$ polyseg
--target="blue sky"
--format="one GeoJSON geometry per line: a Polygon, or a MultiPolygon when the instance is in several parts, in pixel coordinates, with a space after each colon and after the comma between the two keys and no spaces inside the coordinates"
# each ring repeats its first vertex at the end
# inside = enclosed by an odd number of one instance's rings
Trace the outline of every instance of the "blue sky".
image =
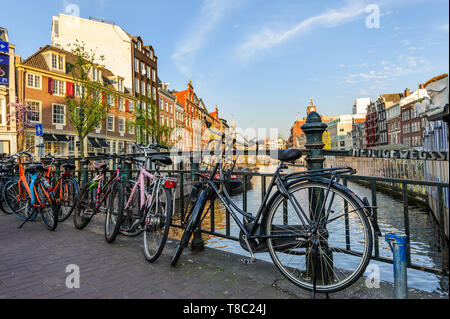
{"type": "Polygon", "coordinates": [[[275,1],[252,0],[128,1],[105,0],[35,1],[17,1],[2,1],[0,25],[9,29],[10,41],[15,44],[17,53],[27,57],[44,45],[50,43],[51,16],[66,12],[69,4],[75,4],[80,8],[79,16],[86,18],[93,16],[111,20],[133,35],[141,35],[145,42],[154,46],[159,59],[158,71],[161,80],[172,83],[171,88],[181,90],[185,88],[187,81],[191,79],[198,94],[212,111],[217,103],[221,116],[229,120],[234,119],[241,128],[255,127],[278,128],[284,138],[288,138],[289,130],[296,118],[304,116],[309,99],[313,97],[321,114],[337,114],[350,113],[355,97],[375,97],[380,94],[400,92],[407,88],[413,89],[433,76],[449,71],[449,0],[420,0],[366,1],[362,0],[320,1],[279,0],[275,1]],[[366,21],[374,12],[365,8],[374,4],[380,9],[379,28],[367,28],[366,21]]]}

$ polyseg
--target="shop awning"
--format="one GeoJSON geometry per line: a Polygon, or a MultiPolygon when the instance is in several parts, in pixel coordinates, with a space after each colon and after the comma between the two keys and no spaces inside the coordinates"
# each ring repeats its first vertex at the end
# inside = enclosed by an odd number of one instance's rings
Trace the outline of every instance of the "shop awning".
{"type": "Polygon", "coordinates": [[[69,141],[68,136],[66,135],[56,135],[55,133],[54,137],[59,141],[57,142],[61,142],[68,143],[69,141]]]}
{"type": "Polygon", "coordinates": [[[102,148],[95,138],[89,137],[88,136],[88,140],[92,147],[97,149],[101,149],[102,148]]]}
{"type": "Polygon", "coordinates": [[[99,143],[101,147],[105,148],[109,148],[109,146],[106,141],[106,140],[101,138],[97,138],[97,140],[99,143]]]}
{"type": "Polygon", "coordinates": [[[58,141],[54,136],[53,134],[44,133],[43,136],[43,140],[46,142],[56,142],[58,141]]]}

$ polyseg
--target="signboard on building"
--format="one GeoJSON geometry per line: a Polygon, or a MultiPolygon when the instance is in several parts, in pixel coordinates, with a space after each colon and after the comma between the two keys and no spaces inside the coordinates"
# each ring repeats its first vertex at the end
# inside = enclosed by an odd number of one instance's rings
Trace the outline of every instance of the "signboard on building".
{"type": "Polygon", "coordinates": [[[9,85],[9,55],[0,54],[0,85],[9,85]]]}
{"type": "Polygon", "coordinates": [[[409,150],[383,150],[361,149],[354,149],[349,151],[349,156],[358,157],[386,158],[395,159],[403,159],[420,160],[443,161],[449,161],[449,156],[448,152],[438,151],[437,152],[431,151],[424,151],[411,149],[409,150]]]}
{"type": "Polygon", "coordinates": [[[7,53],[9,53],[9,43],[7,42],[0,41],[0,52],[7,53]]]}

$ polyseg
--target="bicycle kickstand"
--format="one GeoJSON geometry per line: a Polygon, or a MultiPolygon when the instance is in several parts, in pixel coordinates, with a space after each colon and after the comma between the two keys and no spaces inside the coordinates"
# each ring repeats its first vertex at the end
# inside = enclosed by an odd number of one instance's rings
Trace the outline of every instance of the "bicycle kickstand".
{"type": "Polygon", "coordinates": [[[35,210],[33,210],[33,211],[23,222],[18,228],[21,229],[24,225],[24,224],[30,220],[31,220],[31,219],[34,215],[35,214],[35,210]]]}

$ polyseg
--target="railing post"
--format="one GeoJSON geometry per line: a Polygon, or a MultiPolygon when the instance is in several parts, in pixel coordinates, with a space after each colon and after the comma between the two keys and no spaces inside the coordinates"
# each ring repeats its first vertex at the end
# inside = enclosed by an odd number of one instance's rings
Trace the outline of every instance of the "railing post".
{"type": "MultiPolygon", "coordinates": [[[[309,150],[311,154],[306,157],[307,169],[310,170],[323,169],[325,159],[323,149],[325,145],[322,138],[323,134],[327,128],[327,124],[322,122],[320,115],[316,112],[312,112],[308,114],[305,125],[304,123],[301,127],[306,136],[306,141],[305,148],[309,150]]],[[[310,253],[306,256],[307,266],[310,272],[317,275],[314,280],[325,284],[329,283],[333,280],[332,276],[333,272],[333,256],[332,251],[329,247],[326,239],[320,239],[317,245],[316,249],[312,249],[310,253]],[[317,260],[320,262],[315,262],[317,260]]],[[[311,219],[314,223],[318,217],[321,209],[324,208],[325,195],[323,189],[313,189],[309,197],[313,200],[309,207],[314,208],[310,211],[311,219]]],[[[326,229],[319,229],[318,232],[326,231],[326,229]]]]}
{"type": "Polygon", "coordinates": [[[385,239],[389,244],[393,253],[394,282],[394,299],[407,299],[408,295],[407,286],[407,255],[406,251],[407,243],[407,236],[403,235],[398,235],[394,233],[386,234],[385,239]]]}
{"type": "MultiPolygon", "coordinates": [[[[194,232],[194,236],[191,245],[191,250],[197,251],[201,251],[204,250],[204,242],[202,238],[201,229],[201,224],[200,227],[194,232]]],[[[198,176],[194,174],[199,170],[199,164],[195,159],[195,157],[191,157],[191,169],[192,183],[194,183],[198,180],[198,176]]],[[[194,192],[196,189],[194,186],[192,189],[194,192]]],[[[197,193],[196,196],[192,196],[196,198],[198,195],[197,193]]]]}

